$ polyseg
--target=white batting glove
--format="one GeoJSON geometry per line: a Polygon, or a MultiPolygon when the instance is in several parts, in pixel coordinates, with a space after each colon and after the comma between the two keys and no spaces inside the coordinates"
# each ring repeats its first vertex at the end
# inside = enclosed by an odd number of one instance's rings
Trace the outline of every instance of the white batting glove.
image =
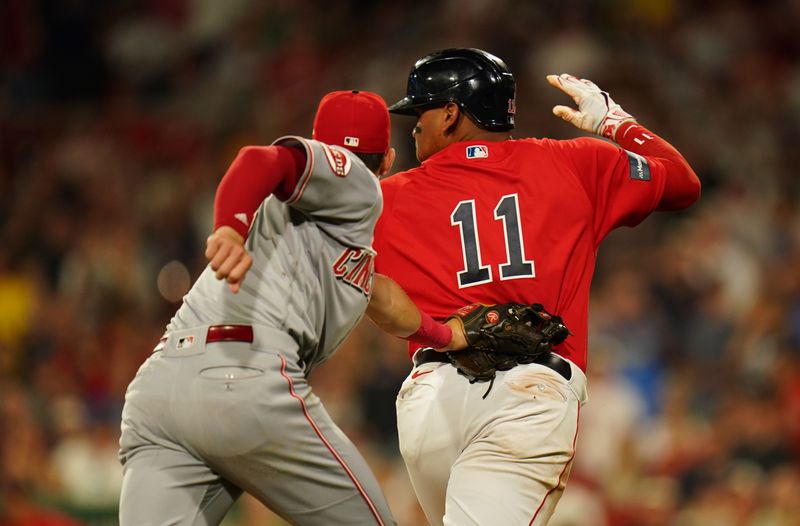
{"type": "Polygon", "coordinates": [[[607,92],[603,91],[591,81],[566,74],[559,75],[548,75],[547,80],[553,86],[560,89],[572,98],[578,106],[578,110],[562,105],[558,105],[553,108],[553,113],[582,130],[615,140],[617,129],[625,122],[635,121],[635,118],[626,112],[616,103],[611,98],[607,92]]]}

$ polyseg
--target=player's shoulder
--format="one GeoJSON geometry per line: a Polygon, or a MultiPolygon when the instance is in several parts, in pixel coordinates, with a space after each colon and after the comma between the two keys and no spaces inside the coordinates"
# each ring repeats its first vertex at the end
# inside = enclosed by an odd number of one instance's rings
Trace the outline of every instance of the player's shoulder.
{"type": "Polygon", "coordinates": [[[334,174],[340,177],[347,177],[352,172],[359,172],[373,176],[373,172],[367,168],[358,156],[350,150],[340,146],[327,144],[320,141],[299,136],[284,136],[273,141],[274,145],[286,146],[304,149],[307,157],[310,161],[308,169],[320,169],[329,170],[334,174]]]}
{"type": "Polygon", "coordinates": [[[572,164],[581,159],[591,162],[595,159],[602,158],[612,159],[621,154],[621,148],[616,144],[597,137],[583,136],[575,138],[563,139],[546,138],[524,139],[517,142],[527,144],[529,148],[537,148],[540,153],[561,161],[572,164]]]}
{"type": "Polygon", "coordinates": [[[580,147],[591,147],[600,144],[607,144],[607,141],[596,137],[583,136],[567,139],[558,139],[546,137],[532,137],[510,140],[506,142],[516,145],[521,148],[534,148],[557,149],[580,147]]]}
{"type": "Polygon", "coordinates": [[[617,148],[617,146],[601,138],[588,136],[575,137],[577,138],[563,139],[544,138],[536,139],[531,139],[538,143],[541,147],[555,151],[597,150],[601,150],[611,148],[617,148]]]}
{"type": "MultiPolygon", "coordinates": [[[[385,214],[390,215],[393,209],[396,198],[400,195],[405,193],[404,190],[409,183],[416,179],[419,173],[425,169],[422,166],[403,171],[397,172],[389,176],[384,177],[380,180],[380,184],[383,200],[385,214]]],[[[407,188],[412,188],[412,185],[407,188]]]]}
{"type": "Polygon", "coordinates": [[[409,182],[420,172],[425,168],[421,166],[394,173],[394,174],[384,177],[379,181],[384,192],[388,189],[396,189],[403,186],[409,182]]]}

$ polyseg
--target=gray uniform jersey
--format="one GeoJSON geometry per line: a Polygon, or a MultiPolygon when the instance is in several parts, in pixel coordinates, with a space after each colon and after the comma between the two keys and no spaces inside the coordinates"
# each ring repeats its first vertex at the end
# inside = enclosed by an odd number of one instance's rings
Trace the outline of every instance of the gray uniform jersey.
{"type": "Polygon", "coordinates": [[[334,423],[306,379],[309,371],[329,357],[363,315],[368,301],[373,277],[372,233],[383,204],[377,178],[351,152],[299,137],[285,137],[274,143],[305,149],[307,164],[293,194],[285,203],[271,196],[260,205],[245,243],[254,261],[237,295],[207,267],[185,298],[183,304],[169,324],[165,336],[128,387],[121,425],[120,458],[123,464],[123,486],[120,499],[121,526],[218,525],[243,490],[248,492],[292,524],[311,526],[346,524],[365,526],[394,524],[389,507],[369,466],[343,432],[334,423]],[[209,325],[252,325],[253,340],[207,341],[209,325]]]}
{"type": "Polygon", "coordinates": [[[253,264],[237,294],[232,293],[225,282],[217,279],[210,267],[206,268],[167,327],[171,331],[200,325],[220,323],[266,325],[288,333],[297,341],[301,360],[307,372],[327,359],[363,316],[372,286],[374,252],[372,248],[373,229],[383,206],[378,179],[357,157],[347,150],[298,137],[282,137],[272,144],[305,148],[307,164],[292,196],[285,203],[270,195],[258,209],[246,242],[246,247],[253,257],[253,264]]]}

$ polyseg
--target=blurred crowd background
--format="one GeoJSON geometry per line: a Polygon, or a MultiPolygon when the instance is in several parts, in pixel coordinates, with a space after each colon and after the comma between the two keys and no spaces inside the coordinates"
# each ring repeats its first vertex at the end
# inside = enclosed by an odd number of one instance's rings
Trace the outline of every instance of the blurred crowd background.
{"type": "MultiPolygon", "coordinates": [[[[592,79],[647,126],[673,143],[692,164],[704,184],[702,200],[687,212],[654,215],[637,228],[614,232],[601,248],[592,296],[588,404],[582,413],[577,460],[553,526],[780,526],[800,524],[800,129],[800,1],[748,0],[408,0],[396,2],[367,0],[0,0],[0,526],[115,524],[121,470],[115,455],[125,389],[204,264],[204,242],[211,229],[214,188],[240,146],[267,143],[284,134],[309,135],[316,102],[330,89],[369,89],[393,102],[403,96],[408,72],[415,59],[437,49],[458,46],[481,47],[503,58],[518,78],[516,136],[576,137],[579,132],[551,115],[551,106],[568,101],[545,83],[545,74],[566,72],[592,79]]],[[[393,399],[409,368],[404,342],[388,337],[364,320],[332,360],[314,374],[311,381],[336,421],[355,440],[378,474],[401,526],[424,524],[397,451],[393,399]]],[[[225,525],[283,524],[246,497],[236,506],[225,525]]],[[[410,119],[393,119],[393,143],[399,150],[398,170],[415,166],[410,119]]]]}

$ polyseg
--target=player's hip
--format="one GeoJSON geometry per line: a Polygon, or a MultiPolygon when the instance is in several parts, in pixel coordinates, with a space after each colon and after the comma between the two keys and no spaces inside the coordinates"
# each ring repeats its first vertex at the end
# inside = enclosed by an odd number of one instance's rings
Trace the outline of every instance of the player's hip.
{"type": "Polygon", "coordinates": [[[269,325],[232,322],[232,323],[223,322],[214,324],[200,324],[188,327],[175,328],[167,331],[156,344],[153,351],[160,352],[166,357],[186,357],[204,353],[210,350],[217,352],[224,352],[226,343],[247,343],[254,351],[290,353],[298,347],[297,341],[287,332],[269,325]]]}
{"type": "MultiPolygon", "coordinates": [[[[145,444],[174,443],[213,450],[216,444],[230,452],[243,437],[266,437],[280,429],[261,420],[262,415],[277,415],[294,410],[299,396],[312,408],[317,402],[311,394],[303,369],[299,362],[296,343],[285,333],[251,326],[222,329],[205,326],[169,332],[144,364],[128,387],[123,411],[122,442],[123,449],[145,444]],[[191,443],[198,437],[208,437],[207,444],[191,443]],[[241,433],[245,428],[251,433],[241,433]]],[[[243,451],[255,446],[252,442],[240,444],[243,451]]]]}
{"type": "Polygon", "coordinates": [[[571,429],[576,424],[579,408],[586,400],[586,379],[584,373],[575,365],[568,362],[571,368],[569,378],[542,364],[522,364],[508,371],[499,371],[494,382],[470,382],[447,363],[425,363],[414,368],[401,387],[396,401],[399,436],[402,447],[431,451],[454,443],[461,447],[504,426],[522,426],[517,431],[528,435],[561,426],[571,429]]]}
{"type": "Polygon", "coordinates": [[[578,366],[569,360],[552,353],[548,353],[551,358],[532,363],[520,364],[506,371],[497,371],[494,381],[472,381],[458,374],[445,353],[436,352],[432,349],[421,349],[414,354],[414,367],[405,380],[398,395],[398,403],[410,402],[418,398],[423,399],[431,398],[446,404],[450,400],[457,401],[470,400],[477,396],[484,400],[492,399],[485,404],[475,404],[475,406],[494,406],[503,398],[491,394],[495,388],[499,388],[507,394],[512,393],[533,399],[542,398],[559,399],[563,401],[576,400],[581,404],[587,402],[587,382],[585,374],[578,366]]]}

